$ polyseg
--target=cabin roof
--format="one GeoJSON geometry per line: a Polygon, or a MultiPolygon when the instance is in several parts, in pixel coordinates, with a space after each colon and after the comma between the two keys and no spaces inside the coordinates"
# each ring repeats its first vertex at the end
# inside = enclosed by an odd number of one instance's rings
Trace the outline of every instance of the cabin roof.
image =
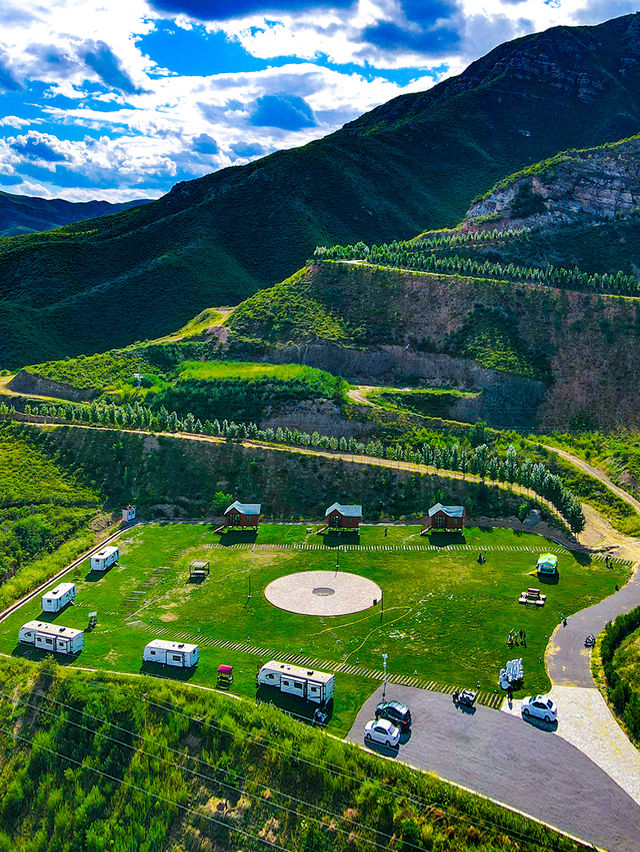
{"type": "Polygon", "coordinates": [[[362,505],[345,505],[335,502],[330,506],[328,507],[324,515],[327,516],[336,510],[344,517],[362,517],[362,505]]]}
{"type": "Polygon", "coordinates": [[[225,510],[224,515],[226,515],[234,509],[240,513],[246,515],[259,515],[261,512],[261,503],[256,503],[252,504],[246,503],[242,503],[236,500],[225,510]]]}
{"type": "Polygon", "coordinates": [[[441,511],[449,517],[456,518],[464,517],[465,513],[465,510],[463,506],[445,506],[440,503],[437,503],[428,510],[429,517],[433,517],[436,513],[441,511]]]}
{"type": "Polygon", "coordinates": [[[319,671],[299,666],[273,660],[262,666],[261,671],[267,671],[278,672],[284,675],[289,675],[293,677],[299,677],[325,683],[329,682],[334,676],[333,674],[319,671]]]}
{"type": "Polygon", "coordinates": [[[154,639],[146,645],[146,648],[151,648],[183,653],[192,653],[198,649],[198,645],[181,642],[172,641],[160,639],[154,639]]]}

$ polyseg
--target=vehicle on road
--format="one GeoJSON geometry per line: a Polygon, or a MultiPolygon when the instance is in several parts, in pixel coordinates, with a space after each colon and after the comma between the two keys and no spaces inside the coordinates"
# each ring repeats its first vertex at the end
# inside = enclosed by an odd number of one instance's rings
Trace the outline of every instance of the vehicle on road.
{"type": "Polygon", "coordinates": [[[472,708],[475,704],[477,696],[477,692],[473,690],[467,689],[458,690],[456,687],[452,695],[453,701],[456,705],[460,704],[472,708]]]}
{"type": "Polygon", "coordinates": [[[532,717],[540,719],[548,723],[553,722],[557,720],[557,708],[553,701],[548,697],[539,695],[531,697],[523,698],[521,707],[522,715],[526,718],[532,717]]]}
{"type": "Polygon", "coordinates": [[[585,647],[589,648],[593,648],[595,645],[595,636],[592,634],[590,634],[585,637],[585,642],[584,640],[585,647]]]}
{"type": "Polygon", "coordinates": [[[376,707],[375,715],[377,719],[385,719],[389,721],[403,732],[405,732],[410,728],[412,720],[410,711],[407,705],[399,701],[393,700],[380,702],[376,707]]]}
{"type": "Polygon", "coordinates": [[[364,729],[364,738],[366,743],[370,743],[374,742],[389,747],[394,748],[398,746],[400,739],[400,731],[393,723],[386,719],[379,719],[367,722],[364,729]]]}

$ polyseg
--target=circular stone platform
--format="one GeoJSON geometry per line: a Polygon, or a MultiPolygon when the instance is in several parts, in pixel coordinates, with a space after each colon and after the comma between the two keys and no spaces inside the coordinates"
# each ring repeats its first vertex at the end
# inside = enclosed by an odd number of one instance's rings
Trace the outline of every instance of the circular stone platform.
{"type": "Polygon", "coordinates": [[[369,580],[354,574],[330,571],[309,571],[284,576],[270,583],[265,590],[265,596],[272,605],[287,611],[302,614],[318,616],[335,616],[358,612],[367,609],[380,602],[383,593],[378,585],[369,580]]]}

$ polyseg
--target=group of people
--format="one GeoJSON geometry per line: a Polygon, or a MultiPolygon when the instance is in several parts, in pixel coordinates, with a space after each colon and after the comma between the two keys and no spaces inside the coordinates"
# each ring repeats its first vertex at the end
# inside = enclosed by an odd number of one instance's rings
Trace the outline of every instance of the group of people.
{"type": "Polygon", "coordinates": [[[521,646],[526,647],[526,634],[525,630],[518,630],[514,629],[509,632],[507,642],[509,647],[521,645],[521,646]]]}

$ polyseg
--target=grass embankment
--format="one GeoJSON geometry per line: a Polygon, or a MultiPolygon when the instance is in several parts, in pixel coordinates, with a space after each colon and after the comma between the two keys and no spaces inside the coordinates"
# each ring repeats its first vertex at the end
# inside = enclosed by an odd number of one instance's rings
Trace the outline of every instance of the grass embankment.
{"type": "Polygon", "coordinates": [[[0,668],[0,708],[4,720],[0,742],[0,849],[35,852],[69,848],[100,852],[105,849],[179,852],[186,849],[262,850],[266,845],[309,852],[344,850],[446,848],[454,852],[475,848],[529,852],[546,847],[568,852],[577,848],[572,842],[512,812],[400,764],[385,761],[283,717],[276,710],[149,679],[139,682],[75,673],[74,678],[46,662],[40,666],[4,660],[0,668]]]}
{"type": "Polygon", "coordinates": [[[49,560],[62,567],[71,553],[81,551],[85,543],[91,539],[90,521],[98,513],[99,497],[95,488],[89,483],[83,484],[74,473],[60,464],[27,434],[9,423],[0,425],[0,584],[0,607],[50,575],[49,560]]]}
{"type": "MultiPolygon", "coordinates": [[[[390,671],[447,684],[479,684],[483,690],[495,690],[499,669],[514,655],[523,657],[527,692],[545,691],[549,685],[542,658],[548,639],[559,620],[613,592],[615,584],[622,584],[629,567],[605,568],[603,561],[579,558],[538,536],[505,530],[466,529],[464,536],[439,539],[443,542],[468,543],[469,549],[410,550],[429,541],[419,536],[419,527],[390,527],[388,537],[380,525],[362,529],[361,547],[339,551],[340,570],[368,577],[384,590],[384,615],[378,606],[355,614],[324,618],[287,613],[271,605],[264,596],[265,587],[277,577],[308,570],[335,570],[337,555],[332,547],[304,551],[290,545],[321,545],[322,539],[303,525],[261,525],[256,542],[240,548],[216,547],[219,543],[243,541],[243,535],[214,535],[212,525],[156,524],[132,530],[119,539],[121,563],[103,576],[90,572],[88,561],[69,575],[79,587],[75,606],[57,615],[42,618],[84,629],[90,609],[99,611],[99,627],[88,635],[77,665],[135,673],[147,670],[141,661],[144,645],[158,634],[202,643],[201,661],[189,682],[214,687],[218,665],[229,662],[237,668],[233,691],[255,699],[255,671],[265,656],[246,647],[266,648],[275,657],[291,654],[362,667],[360,673],[338,674],[332,730],[345,734],[357,710],[376,685],[363,670],[380,671],[383,651],[389,654],[390,671]],[[559,552],[560,582],[544,586],[548,601],[543,608],[519,606],[518,597],[529,585],[541,585],[533,572],[539,551],[550,547],[559,552]],[[194,559],[210,560],[211,574],[202,584],[190,584],[188,565],[194,559]],[[505,639],[513,628],[527,630],[527,648],[509,649],[505,639]],[[207,639],[240,643],[242,649],[207,647],[207,639]],[[481,567],[475,559],[481,549],[488,560],[481,567]]],[[[17,630],[23,622],[42,615],[39,597],[0,624],[0,651],[37,658],[41,653],[17,644],[17,630]]]]}
{"type": "Polygon", "coordinates": [[[25,369],[27,373],[61,382],[74,388],[94,390],[97,400],[111,400],[121,403],[143,402],[158,410],[163,406],[181,416],[191,413],[200,420],[233,419],[240,421],[260,421],[266,412],[287,404],[304,400],[329,399],[342,403],[347,384],[344,380],[325,371],[298,364],[277,364],[223,360],[192,360],[214,358],[214,353],[206,343],[158,343],[121,352],[111,352],[33,365],[25,369]]]}

